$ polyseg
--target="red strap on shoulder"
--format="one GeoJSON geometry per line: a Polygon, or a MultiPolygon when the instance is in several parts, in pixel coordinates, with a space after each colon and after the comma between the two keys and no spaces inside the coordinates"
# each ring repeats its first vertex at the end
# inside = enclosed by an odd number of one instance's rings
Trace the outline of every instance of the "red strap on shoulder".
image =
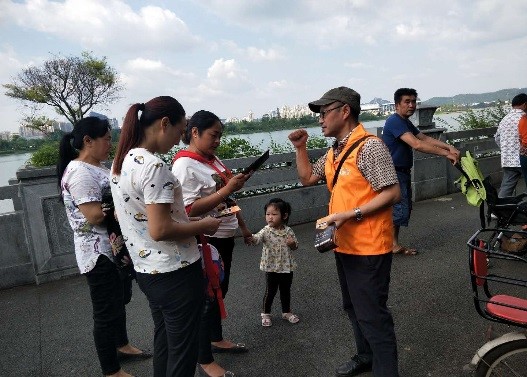
{"type": "Polygon", "coordinates": [[[214,163],[215,158],[209,159],[207,159],[197,153],[186,150],[180,150],[174,155],[173,160],[173,162],[179,158],[182,157],[186,157],[194,159],[206,164],[210,165],[214,163]]]}
{"type": "Polygon", "coordinates": [[[194,152],[186,150],[180,150],[174,155],[173,162],[177,160],[178,158],[183,157],[187,157],[208,165],[217,172],[225,184],[227,184],[228,180],[232,176],[232,172],[214,155],[210,160],[194,152]],[[215,164],[216,161],[224,170],[223,173],[215,164]]]}
{"type": "Polygon", "coordinates": [[[219,274],[215,267],[213,262],[212,257],[210,246],[207,242],[206,237],[202,234],[199,236],[201,241],[203,258],[205,266],[205,272],[208,282],[208,286],[207,288],[209,297],[215,298],[218,302],[221,318],[224,319],[228,316],[227,315],[223,299],[222,291],[220,285],[219,274]]]}

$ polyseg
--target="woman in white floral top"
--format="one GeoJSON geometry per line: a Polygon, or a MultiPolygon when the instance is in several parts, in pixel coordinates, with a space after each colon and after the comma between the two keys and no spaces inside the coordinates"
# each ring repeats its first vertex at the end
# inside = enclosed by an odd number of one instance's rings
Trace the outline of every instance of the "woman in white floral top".
{"type": "Polygon", "coordinates": [[[204,301],[204,281],[199,252],[195,236],[203,233],[207,234],[216,232],[222,220],[208,216],[200,220],[189,219],[184,208],[181,184],[172,173],[169,165],[159,158],[158,154],[167,154],[171,148],[179,143],[187,123],[183,107],[177,100],[169,96],[158,96],[145,103],[136,103],[129,108],[124,120],[118,147],[112,167],[111,188],[118,217],[129,253],[134,265],[138,285],[148,298],[154,325],[154,377],[194,377],[198,355],[198,333],[204,301]]]}
{"type": "Polygon", "coordinates": [[[93,309],[94,327],[93,333],[96,349],[103,374],[107,376],[131,376],[121,369],[118,357],[129,357],[144,358],[153,356],[129,344],[126,329],[126,315],[123,292],[123,285],[116,264],[106,225],[107,216],[114,216],[104,211],[102,205],[102,192],[109,187],[109,170],[101,163],[107,160],[111,146],[110,126],[107,120],[103,120],[96,117],[87,117],[75,124],[72,132],[65,135],[60,144],[57,170],[61,193],[69,223],[73,231],[76,259],[81,274],[85,275],[89,286],[93,309]]]}
{"type": "Polygon", "coordinates": [[[291,312],[290,304],[291,298],[291,288],[293,276],[293,272],[296,268],[296,263],[292,251],[298,249],[298,243],[295,235],[292,229],[286,225],[291,213],[291,205],[281,199],[276,198],[269,201],[264,207],[266,220],[267,225],[251,238],[251,243],[256,245],[262,243],[263,245],[262,255],[260,263],[260,269],[266,273],[266,289],[263,301],[263,311],[261,314],[262,326],[267,327],[271,326],[271,307],[276,294],[280,289],[280,295],[282,310],[282,318],[294,324],[299,322],[299,317],[291,312]]]}

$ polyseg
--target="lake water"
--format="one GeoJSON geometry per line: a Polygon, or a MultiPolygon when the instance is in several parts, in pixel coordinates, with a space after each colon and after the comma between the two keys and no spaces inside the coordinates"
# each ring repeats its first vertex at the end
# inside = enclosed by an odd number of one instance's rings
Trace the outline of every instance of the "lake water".
{"type": "Polygon", "coordinates": [[[0,186],[4,186],[8,185],[8,181],[12,178],[16,178],[16,171],[27,162],[30,157],[31,153],[25,153],[23,154],[19,154],[0,156],[0,186]]]}
{"type": "MultiPolygon", "coordinates": [[[[287,137],[292,130],[280,130],[282,131],[262,132],[249,134],[245,134],[236,136],[248,140],[251,145],[255,145],[264,150],[268,148],[272,141],[280,145],[289,144],[287,137]]],[[[461,114],[459,113],[451,113],[447,114],[438,114],[433,117],[437,128],[445,128],[449,131],[453,131],[458,129],[459,125],[455,118],[461,114]]],[[[374,129],[384,126],[385,120],[379,120],[375,121],[363,122],[366,129],[375,134],[374,129]]],[[[308,134],[311,136],[323,136],[320,127],[312,127],[307,129],[308,134]]]]}
{"type": "MultiPolygon", "coordinates": [[[[9,179],[16,178],[16,172],[21,166],[25,164],[30,157],[31,153],[25,153],[23,154],[16,154],[12,155],[0,156],[0,187],[9,185],[8,184],[9,179]]],[[[13,207],[12,200],[0,200],[0,214],[13,211],[13,207]]]]}

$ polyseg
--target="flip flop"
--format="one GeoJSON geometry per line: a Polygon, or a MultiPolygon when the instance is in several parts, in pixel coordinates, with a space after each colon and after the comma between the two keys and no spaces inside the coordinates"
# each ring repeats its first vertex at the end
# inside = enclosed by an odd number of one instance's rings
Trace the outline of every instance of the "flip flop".
{"type": "Polygon", "coordinates": [[[401,248],[395,251],[393,251],[393,254],[399,254],[409,256],[413,256],[418,254],[418,251],[415,249],[403,247],[401,247],[401,248]]]}

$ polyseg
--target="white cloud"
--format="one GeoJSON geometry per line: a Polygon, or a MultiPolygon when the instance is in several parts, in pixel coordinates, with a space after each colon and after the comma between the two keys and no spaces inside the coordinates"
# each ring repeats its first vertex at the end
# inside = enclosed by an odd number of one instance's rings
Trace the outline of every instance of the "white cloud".
{"type": "Polygon", "coordinates": [[[273,61],[285,59],[284,58],[281,53],[277,50],[272,48],[267,50],[263,49],[259,49],[255,47],[248,47],[247,51],[249,59],[255,61],[273,61]]]}
{"type": "MultiPolygon", "coordinates": [[[[391,1],[385,0],[327,0],[323,2],[312,0],[198,0],[177,2],[151,0],[0,0],[0,83],[10,82],[9,78],[30,64],[39,65],[53,55],[79,55],[82,50],[93,51],[94,56],[107,56],[109,64],[117,70],[125,87],[123,100],[110,109],[117,118],[123,117],[129,103],[142,102],[159,95],[172,95],[180,101],[188,112],[202,108],[214,111],[225,117],[245,115],[251,108],[257,115],[287,103],[292,104],[312,101],[333,86],[348,85],[359,91],[366,102],[373,97],[391,98],[395,89],[401,86],[414,86],[425,99],[435,96],[526,86],[520,69],[526,65],[527,33],[524,20],[527,9],[526,0],[509,0],[506,4],[493,0],[470,2],[459,0],[441,0],[431,11],[429,2],[410,0],[391,1]]],[[[13,123],[18,114],[5,104],[17,102],[2,95],[0,110],[13,123]]]]}
{"type": "Polygon", "coordinates": [[[121,78],[126,87],[126,93],[137,93],[144,101],[146,97],[150,98],[160,95],[159,93],[166,93],[170,95],[179,96],[187,90],[187,88],[197,85],[198,81],[195,73],[172,68],[160,60],[155,60],[139,57],[125,62],[121,70],[121,78]]]}
{"type": "Polygon", "coordinates": [[[527,2],[523,0],[509,0],[506,4],[493,0],[483,0],[475,2],[466,2],[455,0],[445,0],[435,4],[432,12],[428,2],[418,2],[411,0],[403,0],[396,2],[385,0],[378,1],[373,4],[365,0],[327,0],[323,3],[312,0],[291,0],[283,4],[279,0],[250,2],[239,0],[226,2],[221,0],[203,0],[201,4],[221,18],[250,31],[263,31],[307,44],[315,45],[324,48],[339,48],[343,45],[377,45],[381,39],[394,40],[398,43],[406,43],[410,39],[422,41],[441,40],[456,45],[465,42],[473,43],[478,42],[487,43],[501,38],[520,37],[526,34],[525,15],[527,11],[527,2]]]}
{"type": "Polygon", "coordinates": [[[246,102],[254,100],[250,95],[254,89],[254,85],[249,79],[248,72],[244,69],[233,59],[227,59],[221,58],[215,60],[207,70],[207,76],[197,86],[188,87],[184,94],[185,97],[193,107],[197,107],[215,112],[221,117],[233,116],[241,110],[233,111],[226,111],[225,105],[246,102]]]}
{"type": "Polygon", "coordinates": [[[13,46],[7,44],[3,44],[0,49],[0,60],[3,64],[0,64],[0,77],[14,76],[19,70],[23,68],[23,64],[21,63],[17,54],[13,46]]]}
{"type": "Polygon", "coordinates": [[[126,62],[126,68],[129,70],[141,70],[154,71],[159,70],[164,68],[164,64],[159,60],[153,60],[142,58],[135,58],[137,59],[130,60],[126,62]]]}
{"type": "Polygon", "coordinates": [[[354,69],[367,69],[372,68],[372,65],[364,62],[347,62],[349,63],[345,63],[344,66],[347,67],[354,69]]]}
{"type": "MultiPolygon", "coordinates": [[[[252,46],[245,48],[240,47],[235,41],[229,40],[221,40],[221,47],[227,49],[232,53],[243,58],[246,58],[252,61],[277,61],[286,59],[284,48],[280,47],[272,47],[267,49],[259,47],[252,46]]],[[[220,46],[214,45],[213,49],[215,51],[219,50],[220,46]]]]}
{"type": "Polygon", "coordinates": [[[227,93],[232,90],[243,91],[247,91],[251,86],[248,77],[247,71],[241,68],[237,62],[233,59],[225,59],[221,58],[214,61],[214,63],[207,69],[207,79],[202,85],[203,89],[207,88],[210,93],[227,93]]]}
{"type": "Polygon", "coordinates": [[[5,8],[13,22],[26,29],[34,30],[74,42],[80,42],[83,48],[104,48],[112,52],[127,50],[148,50],[169,45],[173,48],[189,49],[200,43],[200,39],[192,34],[185,23],[173,11],[155,6],[145,6],[136,11],[123,1],[117,0],[66,0],[62,2],[47,0],[29,0],[24,3],[9,2],[5,8]]]}
{"type": "Polygon", "coordinates": [[[410,24],[399,24],[395,27],[397,35],[400,37],[405,38],[409,37],[412,38],[418,37],[423,35],[425,31],[421,26],[419,22],[413,22],[410,24]]]}
{"type": "Polygon", "coordinates": [[[288,87],[288,82],[285,80],[280,80],[278,81],[272,81],[268,83],[268,87],[271,89],[284,89],[288,87]]]}

